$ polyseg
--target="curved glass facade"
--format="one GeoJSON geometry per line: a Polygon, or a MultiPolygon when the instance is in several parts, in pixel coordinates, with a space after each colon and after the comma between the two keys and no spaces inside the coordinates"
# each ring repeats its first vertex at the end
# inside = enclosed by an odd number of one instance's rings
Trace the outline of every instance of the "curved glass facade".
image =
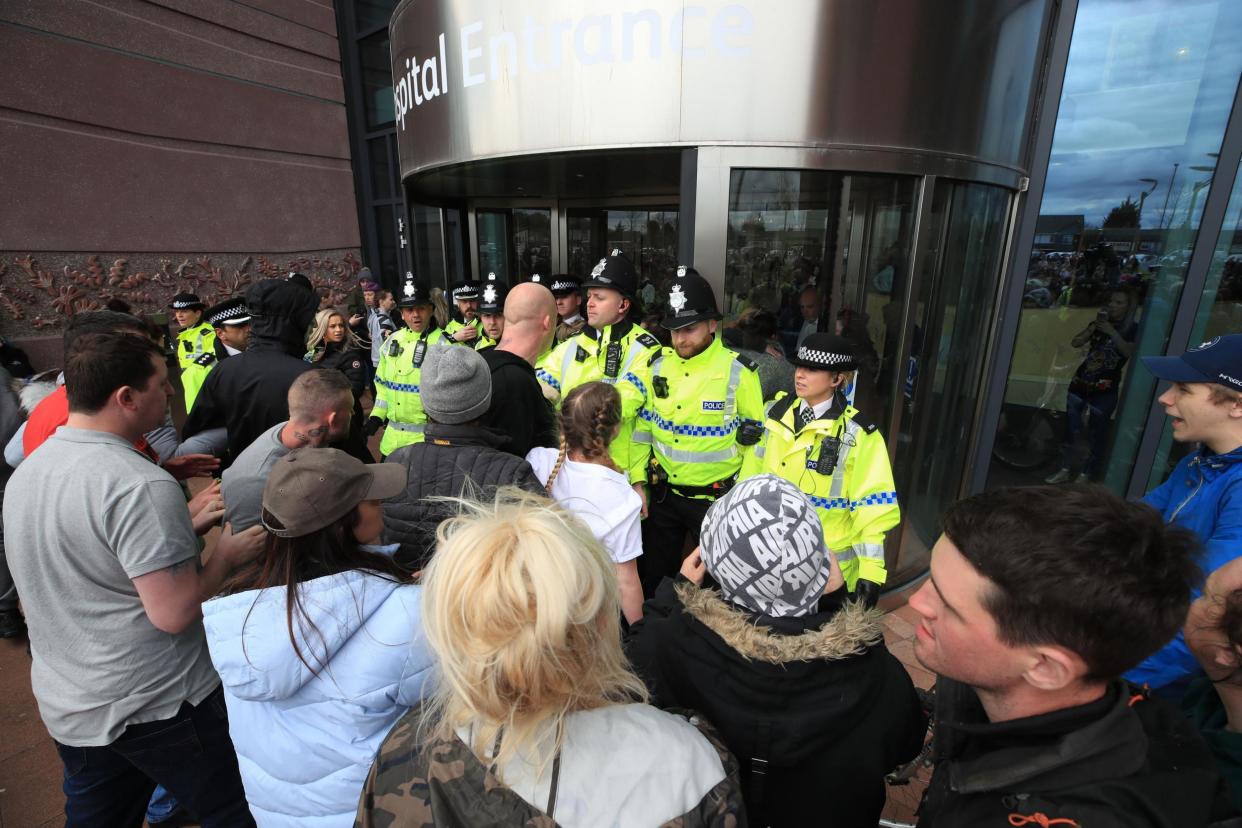
{"type": "Polygon", "coordinates": [[[988,476],[988,486],[1092,479],[1120,493],[1135,493],[1135,482],[1149,476],[1138,456],[1149,423],[1157,384],[1139,365],[1138,356],[1166,352],[1200,229],[1242,70],[1242,5],[1218,0],[1082,0],[1078,7],[1043,198],[1022,292],[1022,309],[988,476]]]}

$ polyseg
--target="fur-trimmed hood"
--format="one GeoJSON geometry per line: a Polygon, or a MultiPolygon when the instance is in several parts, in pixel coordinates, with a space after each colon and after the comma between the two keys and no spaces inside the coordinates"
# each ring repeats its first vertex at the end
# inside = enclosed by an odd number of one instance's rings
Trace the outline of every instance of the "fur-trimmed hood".
{"type": "Polygon", "coordinates": [[[700,588],[690,583],[680,583],[675,590],[687,613],[720,637],[723,641],[747,660],[778,664],[799,661],[826,660],[840,660],[863,653],[883,639],[882,612],[876,609],[867,609],[859,603],[848,601],[823,624],[795,634],[783,634],[755,621],[753,615],[724,601],[718,591],[700,588]]]}

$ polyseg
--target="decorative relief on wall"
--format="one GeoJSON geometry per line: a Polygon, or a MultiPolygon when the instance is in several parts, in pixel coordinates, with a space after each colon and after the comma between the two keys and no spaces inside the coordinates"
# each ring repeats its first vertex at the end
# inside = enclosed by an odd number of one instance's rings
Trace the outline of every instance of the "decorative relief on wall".
{"type": "Polygon", "coordinates": [[[267,278],[281,278],[296,270],[309,278],[321,297],[321,306],[343,305],[346,294],[356,286],[355,276],[361,265],[354,250],[309,253],[277,262],[265,256],[204,256],[176,259],[147,255],[124,258],[97,255],[65,254],[0,254],[0,330],[8,337],[54,332],[76,313],[103,308],[112,298],[128,302],[137,314],[164,313],[174,293],[195,292],[207,306],[244,292],[249,283],[267,278]]]}

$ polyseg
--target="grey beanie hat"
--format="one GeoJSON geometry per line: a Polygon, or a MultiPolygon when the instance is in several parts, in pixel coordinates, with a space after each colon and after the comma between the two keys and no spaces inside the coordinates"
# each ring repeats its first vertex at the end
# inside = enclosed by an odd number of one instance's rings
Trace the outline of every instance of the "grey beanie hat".
{"type": "Polygon", "coordinates": [[[459,345],[438,345],[429,348],[421,369],[421,398],[423,407],[428,417],[438,423],[451,425],[466,423],[481,417],[489,408],[492,394],[492,386],[490,370],[485,360],[471,348],[459,345]]]}
{"type": "Polygon", "coordinates": [[[770,617],[804,616],[814,611],[830,577],[830,565],[820,518],[807,496],[789,481],[771,474],[762,474],[742,481],[709,508],[701,528],[701,556],[708,572],[720,584],[722,596],[730,602],[770,617]]]}

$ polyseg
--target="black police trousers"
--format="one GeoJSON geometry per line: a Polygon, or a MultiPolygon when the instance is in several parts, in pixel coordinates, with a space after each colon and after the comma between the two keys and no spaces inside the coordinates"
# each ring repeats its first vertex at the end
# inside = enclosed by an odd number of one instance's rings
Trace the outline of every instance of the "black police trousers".
{"type": "Polygon", "coordinates": [[[675,576],[679,571],[685,556],[699,544],[701,525],[712,500],[683,497],[663,486],[663,496],[652,493],[648,507],[648,517],[642,522],[643,554],[638,560],[638,570],[645,597],[652,598],[662,578],[675,576]]]}

